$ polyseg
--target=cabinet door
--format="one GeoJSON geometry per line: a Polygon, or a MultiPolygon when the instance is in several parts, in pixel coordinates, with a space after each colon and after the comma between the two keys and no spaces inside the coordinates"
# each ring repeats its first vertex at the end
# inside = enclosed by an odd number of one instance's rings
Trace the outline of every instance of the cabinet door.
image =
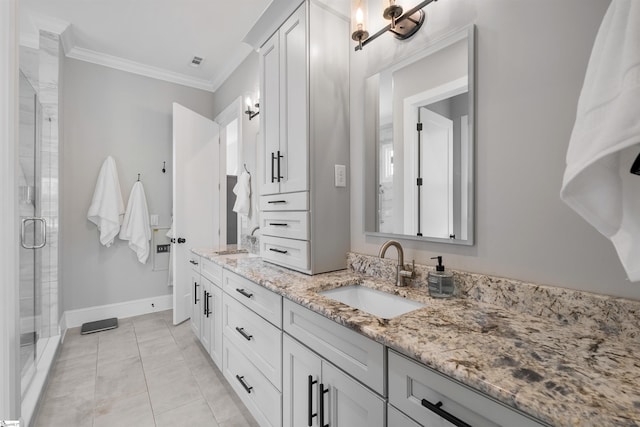
{"type": "Polygon", "coordinates": [[[222,366],[223,320],[222,318],[223,314],[222,302],[223,294],[222,289],[214,284],[211,287],[211,296],[209,309],[212,313],[210,315],[211,322],[210,355],[215,364],[222,370],[222,366]]]}
{"type": "Polygon", "coordinates": [[[318,409],[318,396],[321,368],[321,359],[314,353],[284,333],[283,341],[283,427],[319,426],[318,409]]]}
{"type": "Polygon", "coordinates": [[[280,151],[283,156],[280,160],[280,169],[281,175],[280,192],[285,193],[309,190],[309,178],[308,101],[307,35],[306,20],[306,4],[303,4],[283,25],[279,30],[280,46],[280,151]]]}
{"type": "Polygon", "coordinates": [[[201,313],[202,317],[201,326],[201,334],[200,339],[201,343],[209,354],[211,351],[211,334],[213,319],[211,316],[212,310],[209,308],[212,301],[211,291],[212,285],[208,280],[201,277],[202,289],[201,313]]]}
{"type": "Polygon", "coordinates": [[[277,32],[259,51],[261,96],[260,103],[260,121],[262,140],[260,154],[263,160],[263,166],[260,178],[260,194],[274,194],[279,192],[279,184],[277,176],[277,170],[278,154],[280,150],[280,83],[279,36],[277,32]]]}
{"type": "Polygon", "coordinates": [[[200,275],[192,270],[189,270],[191,275],[191,326],[194,333],[199,339],[201,338],[202,306],[202,288],[200,275]]]}
{"type": "Polygon", "coordinates": [[[337,368],[325,361],[322,361],[322,378],[320,411],[324,413],[324,422],[332,427],[385,427],[385,412],[386,406],[383,400],[364,386],[348,376],[337,368]]]}

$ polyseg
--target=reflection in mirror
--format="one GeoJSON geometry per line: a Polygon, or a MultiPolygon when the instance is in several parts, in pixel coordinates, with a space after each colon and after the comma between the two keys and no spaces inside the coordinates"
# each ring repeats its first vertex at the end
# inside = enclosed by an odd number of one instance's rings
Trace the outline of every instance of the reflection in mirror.
{"type": "Polygon", "coordinates": [[[474,57],[473,26],[448,37],[406,60],[391,66],[366,80],[366,105],[378,108],[368,107],[366,123],[371,123],[365,133],[367,139],[365,155],[368,163],[375,162],[375,171],[366,171],[365,221],[367,233],[442,242],[473,245],[473,146],[474,112],[473,71],[474,57]]]}

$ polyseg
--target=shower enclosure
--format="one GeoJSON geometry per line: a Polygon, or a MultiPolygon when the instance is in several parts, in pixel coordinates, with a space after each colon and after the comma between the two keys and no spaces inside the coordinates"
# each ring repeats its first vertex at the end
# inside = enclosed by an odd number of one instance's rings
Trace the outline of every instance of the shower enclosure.
{"type": "Polygon", "coordinates": [[[23,395],[36,373],[37,363],[46,345],[48,339],[52,334],[50,292],[46,289],[45,270],[43,261],[49,253],[47,246],[47,223],[43,215],[43,205],[45,201],[42,190],[46,183],[46,178],[43,174],[42,141],[50,130],[49,122],[43,114],[43,110],[36,91],[25,75],[21,71],[19,93],[19,138],[18,197],[20,221],[20,240],[19,259],[20,263],[19,284],[20,319],[20,360],[23,395]]]}

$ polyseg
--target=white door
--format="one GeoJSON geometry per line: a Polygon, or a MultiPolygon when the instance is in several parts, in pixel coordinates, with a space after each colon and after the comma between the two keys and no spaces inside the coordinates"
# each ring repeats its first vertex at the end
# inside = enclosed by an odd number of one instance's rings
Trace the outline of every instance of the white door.
{"type": "Polygon", "coordinates": [[[422,188],[420,212],[420,229],[423,235],[448,239],[453,232],[453,121],[422,106],[419,111],[419,120],[423,124],[422,141],[422,147],[420,157],[422,174],[425,178],[422,188]]]}
{"type": "Polygon", "coordinates": [[[319,411],[324,411],[324,424],[333,427],[383,427],[385,423],[385,402],[374,393],[356,381],[349,377],[337,368],[323,360],[322,365],[322,385],[327,392],[320,396],[321,402],[319,411]]]}
{"type": "Polygon", "coordinates": [[[304,3],[283,25],[279,31],[280,39],[280,140],[279,149],[281,156],[276,172],[280,171],[280,192],[285,193],[309,190],[309,165],[308,120],[307,71],[306,8],[304,3]]]}
{"type": "Polygon", "coordinates": [[[274,194],[279,192],[279,181],[277,177],[277,165],[280,146],[280,114],[279,107],[280,103],[279,58],[279,43],[278,32],[260,49],[260,108],[260,125],[263,138],[260,149],[263,166],[259,182],[260,194],[274,194]]]}
{"type": "Polygon", "coordinates": [[[219,209],[220,191],[219,166],[219,126],[214,122],[174,102],[173,107],[173,227],[175,242],[172,246],[173,254],[173,320],[175,325],[189,318],[191,310],[191,280],[189,259],[191,248],[219,248],[220,213],[219,209]]]}
{"type": "Polygon", "coordinates": [[[320,357],[287,335],[283,333],[283,423],[284,427],[308,426],[319,427],[319,387],[321,371],[321,361],[320,357]]]}

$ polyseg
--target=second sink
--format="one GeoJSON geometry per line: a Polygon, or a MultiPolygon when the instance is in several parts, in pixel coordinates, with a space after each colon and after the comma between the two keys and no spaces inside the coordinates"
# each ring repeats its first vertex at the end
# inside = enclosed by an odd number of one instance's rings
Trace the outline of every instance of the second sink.
{"type": "Polygon", "coordinates": [[[319,292],[319,294],[343,303],[379,317],[387,319],[393,318],[425,306],[425,304],[364,286],[360,285],[349,285],[325,291],[319,292]]]}

